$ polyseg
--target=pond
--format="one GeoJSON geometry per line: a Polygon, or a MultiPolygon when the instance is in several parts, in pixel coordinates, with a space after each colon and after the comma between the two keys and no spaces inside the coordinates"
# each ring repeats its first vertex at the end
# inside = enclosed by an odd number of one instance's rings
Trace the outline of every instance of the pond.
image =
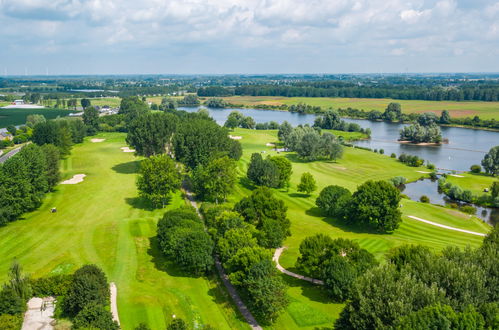
{"type": "Polygon", "coordinates": [[[420,197],[423,195],[429,196],[430,203],[445,206],[452,203],[460,205],[472,205],[477,209],[476,216],[492,225],[499,223],[499,208],[493,208],[483,207],[471,204],[461,203],[451,200],[443,193],[439,192],[438,185],[438,180],[423,179],[403,185],[399,188],[403,194],[407,195],[412,200],[419,201],[420,197]]]}
{"type": "MultiPolygon", "coordinates": [[[[389,155],[394,152],[397,156],[403,153],[416,155],[434,164],[439,168],[460,171],[468,171],[471,165],[480,163],[486,153],[493,147],[499,144],[499,132],[450,127],[442,127],[443,138],[449,139],[449,143],[438,146],[421,146],[398,143],[399,131],[406,124],[395,123],[375,122],[358,119],[344,119],[348,122],[355,122],[365,128],[370,128],[372,132],[370,140],[356,141],[357,145],[374,149],[384,149],[385,154],[389,155]]],[[[273,121],[280,123],[287,121],[294,126],[309,124],[313,124],[316,116],[312,114],[301,114],[285,111],[250,109],[235,109],[231,108],[219,109],[208,108],[210,115],[218,124],[223,125],[230,112],[236,110],[247,116],[251,116],[257,123],[273,121]]],[[[189,108],[182,107],[178,109],[190,112],[196,112],[200,107],[189,108]]]]}

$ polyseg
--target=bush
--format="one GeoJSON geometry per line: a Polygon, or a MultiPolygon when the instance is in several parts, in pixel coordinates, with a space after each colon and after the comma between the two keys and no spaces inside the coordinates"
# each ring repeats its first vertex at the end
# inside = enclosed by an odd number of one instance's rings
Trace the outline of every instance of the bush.
{"type": "Polygon", "coordinates": [[[331,185],[326,187],[320,192],[319,196],[316,200],[316,205],[328,215],[331,216],[343,216],[347,205],[351,198],[351,194],[349,190],[343,187],[334,185],[331,185]]]}
{"type": "Polygon", "coordinates": [[[470,171],[473,173],[480,173],[482,168],[481,167],[480,165],[475,164],[470,167],[470,171]]]}
{"type": "Polygon", "coordinates": [[[23,321],[23,318],[21,314],[15,315],[6,314],[2,314],[1,316],[0,314],[0,329],[3,330],[16,330],[21,329],[23,321]]]}
{"type": "Polygon", "coordinates": [[[434,170],[435,169],[435,165],[431,163],[427,163],[427,169],[434,170]]]}
{"type": "Polygon", "coordinates": [[[406,178],[401,176],[396,176],[398,177],[394,177],[389,180],[395,187],[398,187],[406,183],[407,179],[406,178]]]}
{"type": "Polygon", "coordinates": [[[31,280],[31,285],[33,292],[33,296],[37,297],[58,296],[65,296],[70,286],[73,279],[73,275],[55,275],[57,276],[44,277],[36,279],[31,280]]]}
{"type": "Polygon", "coordinates": [[[118,324],[114,320],[113,322],[112,314],[104,308],[104,306],[97,304],[89,304],[82,310],[77,314],[73,321],[73,329],[83,329],[94,328],[104,330],[118,330],[119,328],[118,324]]]}
{"type": "Polygon", "coordinates": [[[420,202],[424,203],[428,203],[430,202],[430,198],[428,196],[424,195],[423,194],[420,198],[420,202]]]}
{"type": "Polygon", "coordinates": [[[176,318],[167,326],[167,330],[187,330],[188,328],[186,323],[183,319],[177,318],[176,318]]]}
{"type": "Polygon", "coordinates": [[[465,206],[461,206],[460,209],[462,212],[473,215],[476,214],[476,208],[470,205],[463,205],[465,206]]]}
{"type": "Polygon", "coordinates": [[[395,153],[391,153],[390,157],[392,158],[396,158],[396,154],[395,153]]]}

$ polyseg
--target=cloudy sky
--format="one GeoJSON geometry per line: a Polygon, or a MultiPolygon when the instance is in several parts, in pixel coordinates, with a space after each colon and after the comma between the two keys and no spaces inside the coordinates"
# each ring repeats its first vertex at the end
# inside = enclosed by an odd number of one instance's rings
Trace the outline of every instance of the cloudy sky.
{"type": "Polygon", "coordinates": [[[0,74],[75,74],[172,73],[307,73],[392,72],[499,72],[499,1],[487,0],[258,0],[0,0],[0,74]]]}

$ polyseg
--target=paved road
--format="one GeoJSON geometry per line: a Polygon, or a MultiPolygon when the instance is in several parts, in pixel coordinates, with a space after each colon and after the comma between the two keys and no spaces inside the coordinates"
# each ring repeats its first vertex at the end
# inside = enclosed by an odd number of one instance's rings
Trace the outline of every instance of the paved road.
{"type": "MultiPolygon", "coordinates": [[[[237,291],[230,281],[222,266],[218,256],[215,256],[215,265],[221,279],[233,301],[234,301],[238,309],[252,329],[257,330],[263,330],[242,300],[237,292],[237,291]]],[[[187,197],[191,204],[196,210],[200,216],[197,204],[191,192],[186,190],[185,191],[187,197]]]]}
{"type": "Polygon", "coordinates": [[[0,163],[3,163],[10,158],[16,154],[21,150],[22,146],[12,150],[6,154],[0,157],[0,163]]]}
{"type": "Polygon", "coordinates": [[[274,254],[273,259],[273,260],[276,264],[277,269],[283,273],[292,277],[302,280],[307,281],[311,283],[320,285],[324,285],[324,282],[321,280],[308,277],[298,274],[292,272],[287,270],[280,265],[279,262],[280,255],[281,255],[285,248],[286,247],[280,247],[282,248],[277,248],[274,254]]]}
{"type": "Polygon", "coordinates": [[[457,228],[444,225],[427,220],[423,219],[413,216],[408,216],[409,218],[432,225],[447,229],[457,231],[474,235],[479,236],[486,236],[486,234],[482,233],[475,232],[457,228]]]}

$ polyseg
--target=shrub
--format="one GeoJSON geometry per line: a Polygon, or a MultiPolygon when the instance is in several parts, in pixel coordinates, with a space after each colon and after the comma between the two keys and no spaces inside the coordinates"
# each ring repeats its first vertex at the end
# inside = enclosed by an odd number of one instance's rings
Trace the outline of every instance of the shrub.
{"type": "Polygon", "coordinates": [[[462,212],[473,215],[476,214],[476,208],[470,205],[463,205],[465,206],[461,206],[460,209],[462,212]]]}
{"type": "Polygon", "coordinates": [[[406,178],[401,176],[396,176],[398,177],[394,177],[389,180],[395,187],[399,187],[400,185],[405,184],[407,180],[406,178]]]}
{"type": "Polygon", "coordinates": [[[420,198],[420,202],[424,203],[428,203],[430,202],[430,198],[428,196],[424,195],[423,194],[420,198]]]}
{"type": "Polygon", "coordinates": [[[70,286],[73,279],[73,275],[55,275],[57,276],[44,277],[36,279],[31,280],[31,285],[33,292],[33,296],[37,297],[58,296],[62,296],[66,294],[70,286]]]}
{"type": "Polygon", "coordinates": [[[331,185],[326,187],[320,192],[319,196],[316,200],[316,205],[328,215],[331,216],[343,216],[347,205],[351,198],[351,194],[349,190],[343,187],[334,185],[331,185]]]}
{"type": "Polygon", "coordinates": [[[73,329],[84,329],[93,328],[105,330],[118,330],[119,328],[118,324],[114,320],[113,322],[112,314],[104,308],[104,306],[97,304],[89,304],[82,310],[77,314],[73,321],[73,329]]]}
{"type": "Polygon", "coordinates": [[[427,169],[434,170],[435,169],[435,165],[431,163],[427,163],[427,169]]]}
{"type": "Polygon", "coordinates": [[[392,158],[396,158],[396,154],[395,153],[391,153],[390,157],[392,158]]]}
{"type": "Polygon", "coordinates": [[[21,329],[23,321],[22,315],[21,314],[15,315],[6,314],[2,314],[1,316],[0,314],[0,329],[3,330],[16,330],[21,329]]]}
{"type": "Polygon", "coordinates": [[[186,323],[183,319],[177,318],[176,318],[167,326],[167,330],[187,330],[187,328],[188,328],[186,323]]]}
{"type": "Polygon", "coordinates": [[[475,164],[470,167],[470,171],[473,173],[480,173],[482,168],[481,167],[480,165],[476,164],[475,164]]]}
{"type": "Polygon", "coordinates": [[[382,154],[384,154],[384,149],[379,149],[379,153],[382,154]]]}

